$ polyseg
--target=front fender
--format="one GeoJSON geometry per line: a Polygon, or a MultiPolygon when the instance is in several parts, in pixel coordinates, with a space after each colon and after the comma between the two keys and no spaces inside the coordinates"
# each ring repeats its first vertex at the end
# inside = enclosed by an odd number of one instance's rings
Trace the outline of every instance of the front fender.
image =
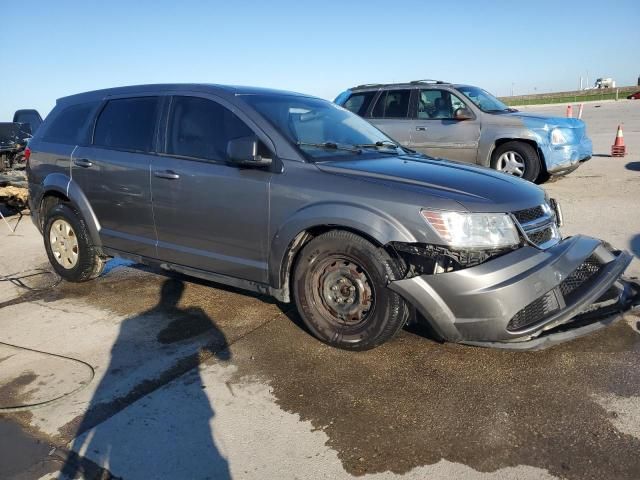
{"type": "Polygon", "coordinates": [[[491,158],[495,149],[500,142],[509,141],[515,141],[522,140],[532,142],[539,146],[542,141],[541,136],[534,130],[522,127],[513,127],[511,128],[502,126],[498,129],[490,129],[483,131],[481,136],[478,153],[479,164],[486,166],[491,166],[491,158]]]}
{"type": "MultiPolygon", "coordinates": [[[[43,198],[49,193],[55,192],[66,197],[69,201],[79,212],[86,225],[94,246],[100,247],[102,244],[99,234],[101,227],[99,222],[88,200],[77,183],[67,176],[61,173],[53,173],[44,178],[42,185],[41,192],[35,204],[41,206],[43,198]]],[[[43,215],[39,207],[39,215],[43,215]]]]}
{"type": "Polygon", "coordinates": [[[299,210],[286,221],[276,232],[271,241],[269,261],[269,284],[275,288],[281,288],[286,282],[286,273],[293,259],[288,254],[290,249],[305,232],[314,228],[327,226],[352,230],[370,238],[383,245],[393,241],[413,243],[417,241],[415,236],[397,221],[382,212],[374,210],[364,206],[333,202],[312,205],[299,210]]]}

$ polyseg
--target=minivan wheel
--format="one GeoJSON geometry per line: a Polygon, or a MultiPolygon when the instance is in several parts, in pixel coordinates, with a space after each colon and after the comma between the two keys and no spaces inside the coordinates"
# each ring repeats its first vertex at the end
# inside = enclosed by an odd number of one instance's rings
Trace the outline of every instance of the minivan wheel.
{"type": "Polygon", "coordinates": [[[541,165],[540,158],[535,148],[525,142],[511,141],[503,144],[496,148],[492,157],[492,168],[533,182],[538,178],[541,170],[541,165]]]}
{"type": "Polygon", "coordinates": [[[47,212],[43,232],[45,247],[49,260],[56,273],[66,280],[72,282],[83,282],[99,276],[103,269],[105,263],[98,251],[92,244],[85,224],[78,212],[66,204],[60,203],[55,205],[47,212]]]}
{"type": "Polygon", "coordinates": [[[376,347],[393,337],[408,320],[409,308],[406,302],[396,293],[387,288],[387,282],[400,278],[401,274],[397,264],[385,251],[359,236],[347,231],[332,231],[315,237],[301,251],[294,270],[293,292],[297,308],[304,323],[313,335],[329,345],[350,350],[366,350],[376,347]]]}

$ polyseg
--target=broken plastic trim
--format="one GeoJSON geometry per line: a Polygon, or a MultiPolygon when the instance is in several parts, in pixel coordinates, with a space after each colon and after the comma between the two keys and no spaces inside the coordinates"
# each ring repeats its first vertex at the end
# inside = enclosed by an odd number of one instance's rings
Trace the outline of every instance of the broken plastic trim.
{"type": "Polygon", "coordinates": [[[455,250],[444,246],[418,243],[391,242],[389,245],[403,262],[405,267],[404,279],[422,275],[431,275],[455,271],[476,266],[510,252],[520,247],[519,245],[497,249],[485,250],[455,250]]]}

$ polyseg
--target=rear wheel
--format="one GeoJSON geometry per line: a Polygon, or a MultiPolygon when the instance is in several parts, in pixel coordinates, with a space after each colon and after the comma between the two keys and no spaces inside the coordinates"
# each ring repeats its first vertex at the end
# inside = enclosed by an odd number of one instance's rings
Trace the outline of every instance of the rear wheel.
{"type": "Polygon", "coordinates": [[[293,292],[298,310],[305,324],[312,333],[323,342],[336,347],[353,350],[365,350],[373,348],[392,338],[408,320],[409,307],[400,296],[386,287],[388,282],[400,278],[401,274],[397,264],[385,251],[353,233],[344,231],[332,231],[317,237],[308,243],[301,252],[295,268],[293,286],[293,292]]]}
{"type": "Polygon", "coordinates": [[[46,215],[43,232],[45,247],[49,260],[53,268],[63,279],[73,282],[83,282],[99,276],[104,267],[104,260],[92,243],[84,221],[76,210],[64,203],[58,203],[49,209],[46,215]]]}
{"type": "Polygon", "coordinates": [[[538,177],[542,169],[540,158],[536,149],[527,143],[516,141],[511,141],[503,144],[496,148],[493,154],[491,165],[493,169],[509,174],[534,182],[538,177]]]}

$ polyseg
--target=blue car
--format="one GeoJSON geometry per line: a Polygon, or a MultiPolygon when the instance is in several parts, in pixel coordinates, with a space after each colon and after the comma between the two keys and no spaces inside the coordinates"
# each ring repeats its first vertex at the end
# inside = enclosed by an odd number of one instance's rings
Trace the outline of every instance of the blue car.
{"type": "Polygon", "coordinates": [[[549,176],[568,173],[592,157],[592,143],[586,133],[585,123],[578,119],[545,116],[520,112],[508,106],[487,92],[477,87],[430,80],[419,80],[401,84],[368,84],[348,89],[336,98],[336,103],[366,119],[404,146],[428,155],[485,166],[532,181],[541,181],[549,176]]]}

